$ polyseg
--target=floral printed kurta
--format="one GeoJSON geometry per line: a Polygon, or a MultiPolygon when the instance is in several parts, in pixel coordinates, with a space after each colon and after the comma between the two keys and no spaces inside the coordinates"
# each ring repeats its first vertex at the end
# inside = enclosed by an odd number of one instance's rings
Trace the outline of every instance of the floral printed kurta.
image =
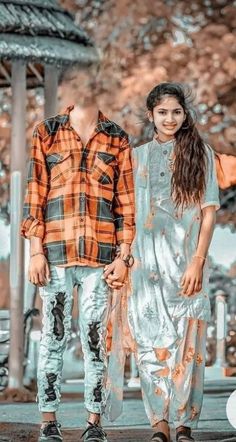
{"type": "Polygon", "coordinates": [[[201,222],[201,208],[212,205],[219,209],[219,192],[217,183],[213,152],[211,148],[206,146],[208,160],[205,195],[202,199],[201,207],[195,206],[184,211],[183,215],[178,214],[170,196],[171,190],[171,168],[174,150],[174,140],[161,144],[156,139],[135,149],[134,154],[136,173],[135,185],[136,199],[136,235],[133,245],[133,254],[135,258],[135,264],[131,274],[132,284],[132,291],[129,301],[129,320],[134,337],[140,345],[155,347],[165,347],[175,342],[178,338],[172,319],[186,317],[205,320],[210,320],[210,304],[208,294],[208,268],[206,263],[204,267],[203,284],[201,292],[189,297],[180,294],[181,289],[180,284],[181,278],[196,250],[201,222]]]}
{"type": "Polygon", "coordinates": [[[219,209],[219,199],[213,151],[206,145],[208,163],[206,181],[206,190],[200,207],[193,207],[184,211],[183,216],[179,216],[171,199],[171,173],[174,149],[173,141],[161,144],[154,140],[134,150],[136,206],[136,235],[132,248],[136,263],[132,267],[127,309],[127,289],[113,295],[113,327],[111,353],[108,372],[106,416],[112,421],[118,417],[122,409],[124,363],[127,352],[132,349],[136,354],[140,375],[145,409],[152,426],[162,419],[168,419],[170,410],[175,427],[185,425],[196,428],[200,413],[202,401],[205,354],[206,323],[210,318],[210,305],[208,295],[208,269],[206,261],[204,268],[202,291],[189,297],[180,294],[180,280],[187,266],[196,250],[201,222],[201,209],[211,205],[219,209]],[[164,349],[165,359],[161,358],[161,349],[164,349]]]}

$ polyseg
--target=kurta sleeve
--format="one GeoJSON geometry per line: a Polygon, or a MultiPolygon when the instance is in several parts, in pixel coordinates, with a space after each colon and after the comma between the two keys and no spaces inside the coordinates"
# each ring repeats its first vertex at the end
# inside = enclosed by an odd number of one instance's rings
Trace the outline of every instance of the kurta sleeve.
{"type": "Polygon", "coordinates": [[[205,193],[202,199],[201,208],[202,209],[208,206],[215,206],[215,207],[217,211],[220,207],[219,194],[219,189],[218,185],[216,172],[215,155],[213,149],[209,147],[211,146],[206,146],[208,162],[207,160],[206,186],[205,193]]]}
{"type": "Polygon", "coordinates": [[[43,147],[43,142],[39,132],[36,127],[33,135],[31,151],[28,172],[28,177],[27,186],[23,209],[23,217],[21,225],[21,235],[27,238],[34,236],[44,238],[45,229],[44,214],[44,210],[47,199],[48,189],[48,174],[43,147]]]}

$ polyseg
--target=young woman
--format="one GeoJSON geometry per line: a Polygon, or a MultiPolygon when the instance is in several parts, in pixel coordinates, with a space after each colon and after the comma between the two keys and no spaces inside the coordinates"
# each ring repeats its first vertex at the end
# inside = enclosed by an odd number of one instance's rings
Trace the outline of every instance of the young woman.
{"type": "Polygon", "coordinates": [[[215,221],[215,212],[219,205],[218,189],[214,161],[214,154],[211,148],[204,143],[194,123],[193,112],[189,109],[190,95],[181,84],[163,83],[155,87],[147,97],[148,119],[154,123],[154,137],[152,141],[137,148],[134,153],[136,172],[136,236],[133,246],[133,253],[135,261],[131,275],[132,291],[129,300],[129,321],[132,333],[137,345],[137,360],[139,368],[145,408],[151,424],[155,432],[151,442],[168,442],[170,438],[168,421],[170,417],[176,429],[176,441],[181,442],[193,441],[191,429],[196,428],[202,404],[205,357],[205,346],[207,322],[210,318],[210,305],[208,295],[207,255],[213,232],[215,221]]]}

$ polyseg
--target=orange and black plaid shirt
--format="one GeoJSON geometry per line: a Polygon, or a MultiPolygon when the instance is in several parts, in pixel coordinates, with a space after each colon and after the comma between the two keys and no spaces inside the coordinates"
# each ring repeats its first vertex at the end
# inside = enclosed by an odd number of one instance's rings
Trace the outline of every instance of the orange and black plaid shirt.
{"type": "Polygon", "coordinates": [[[97,125],[87,144],[83,146],[79,135],[70,124],[70,112],[74,107],[69,107],[65,113],[48,119],[36,126],[33,136],[28,176],[28,182],[23,211],[23,218],[21,226],[21,234],[27,238],[34,236],[42,238],[44,250],[49,263],[62,266],[75,265],[87,265],[95,267],[109,263],[114,259],[116,246],[121,243],[131,244],[135,233],[134,216],[134,191],[131,152],[127,134],[116,124],[99,112],[97,125]]]}

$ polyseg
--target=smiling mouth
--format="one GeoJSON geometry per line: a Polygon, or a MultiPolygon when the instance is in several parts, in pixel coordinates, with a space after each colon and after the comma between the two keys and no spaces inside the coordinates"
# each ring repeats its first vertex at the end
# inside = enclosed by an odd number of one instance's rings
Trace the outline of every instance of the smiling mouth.
{"type": "Polygon", "coordinates": [[[164,125],[164,127],[169,129],[173,129],[177,126],[175,125],[164,125]]]}

